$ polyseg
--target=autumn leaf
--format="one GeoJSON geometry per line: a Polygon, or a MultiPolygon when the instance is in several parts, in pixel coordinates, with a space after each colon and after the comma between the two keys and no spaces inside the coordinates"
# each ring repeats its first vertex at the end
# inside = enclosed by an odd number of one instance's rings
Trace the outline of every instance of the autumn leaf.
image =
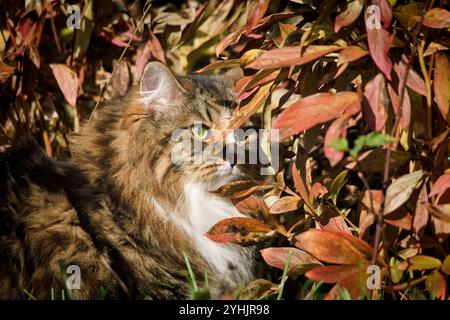
{"type": "Polygon", "coordinates": [[[264,241],[273,236],[277,233],[271,227],[256,219],[240,217],[235,217],[222,220],[215,224],[205,235],[207,237],[211,240],[222,243],[232,243],[239,244],[243,246],[252,245],[256,243],[264,241]]]}
{"type": "Polygon", "coordinates": [[[284,271],[288,258],[289,252],[292,252],[290,262],[288,266],[288,273],[291,275],[296,275],[303,274],[313,268],[322,265],[320,262],[308,253],[299,249],[291,247],[275,247],[271,248],[268,248],[261,250],[261,254],[266,263],[270,266],[284,271]]]}
{"type": "MultiPolygon", "coordinates": [[[[412,90],[422,95],[423,96],[427,96],[426,86],[424,81],[416,71],[411,68],[408,73],[408,75],[406,78],[406,85],[412,90]]],[[[394,69],[397,74],[399,79],[404,79],[406,74],[407,66],[407,59],[404,55],[400,62],[394,64],[394,69]]]]}
{"type": "Polygon", "coordinates": [[[332,52],[342,49],[342,47],[335,45],[312,45],[307,47],[302,54],[299,46],[290,47],[276,48],[266,52],[259,57],[253,62],[248,65],[247,68],[259,69],[270,69],[286,67],[294,65],[301,65],[311,61],[315,60],[332,52]]]}
{"type": "Polygon", "coordinates": [[[450,65],[448,59],[445,55],[440,53],[436,53],[435,56],[434,82],[433,81],[435,95],[434,99],[444,119],[450,124],[450,116],[449,112],[450,104],[450,65]]]}
{"type": "Polygon", "coordinates": [[[264,215],[270,211],[267,207],[267,206],[263,200],[259,197],[255,195],[251,194],[251,195],[243,199],[239,198],[238,199],[237,201],[232,199],[233,202],[238,211],[244,214],[248,214],[249,215],[251,214],[256,215],[260,213],[264,215]]]}
{"type": "Polygon", "coordinates": [[[337,264],[346,264],[348,265],[357,264],[368,259],[373,254],[373,249],[365,242],[357,238],[342,232],[338,231],[312,229],[295,236],[295,246],[308,252],[318,259],[325,262],[337,264]]]}
{"type": "Polygon", "coordinates": [[[447,10],[440,8],[433,8],[426,12],[423,21],[423,25],[424,25],[431,28],[440,29],[449,28],[450,26],[450,12],[447,10]]]}
{"type": "Polygon", "coordinates": [[[439,177],[433,185],[430,192],[429,197],[437,195],[438,197],[448,189],[450,188],[450,172],[447,172],[439,177]]]}
{"type": "Polygon", "coordinates": [[[409,271],[422,270],[426,270],[439,268],[441,266],[441,262],[439,259],[429,256],[421,255],[417,255],[413,257],[408,259],[408,265],[409,263],[408,269],[409,271]]]}
{"type": "Polygon", "coordinates": [[[391,75],[392,63],[389,57],[388,53],[394,39],[394,34],[389,34],[388,30],[382,29],[367,29],[367,34],[369,49],[370,54],[376,65],[389,81],[391,80],[391,75]]]}
{"type": "Polygon", "coordinates": [[[73,106],[76,105],[78,89],[78,79],[77,74],[64,64],[50,64],[50,67],[57,82],[59,87],[68,103],[73,106]]]}
{"type": "MultiPolygon", "coordinates": [[[[386,156],[386,149],[373,149],[362,153],[358,156],[357,161],[349,163],[346,168],[367,173],[376,172],[383,172],[385,164],[386,156]]],[[[403,151],[394,151],[391,153],[390,166],[390,170],[394,171],[397,170],[408,162],[411,158],[411,154],[407,152],[403,151]]]]}
{"type": "Polygon", "coordinates": [[[267,10],[269,6],[270,2],[270,0],[257,0],[257,3],[252,6],[248,15],[246,29],[246,34],[247,34],[251,33],[252,29],[258,24],[263,17],[267,10]]]}
{"type": "Polygon", "coordinates": [[[403,104],[404,105],[400,106],[400,98],[396,91],[393,88],[389,82],[388,86],[388,90],[390,98],[393,108],[396,117],[399,117],[401,111],[401,113],[400,124],[403,129],[407,129],[410,123],[411,119],[411,104],[408,92],[405,88],[405,91],[403,99],[403,104]]]}
{"type": "Polygon", "coordinates": [[[366,121],[373,131],[381,131],[384,127],[388,116],[387,97],[386,87],[384,78],[382,74],[378,73],[375,77],[366,84],[364,91],[364,95],[369,106],[369,108],[366,108],[366,121]]]}
{"type": "Polygon", "coordinates": [[[325,157],[329,160],[331,165],[334,166],[342,160],[344,156],[344,152],[338,150],[334,147],[330,145],[331,141],[341,138],[345,138],[347,129],[347,123],[351,115],[345,114],[338,118],[333,121],[329,127],[325,135],[324,142],[324,151],[325,157]]]}
{"type": "Polygon", "coordinates": [[[438,271],[440,270],[434,270],[427,278],[425,282],[425,285],[427,290],[430,294],[438,299],[445,299],[446,295],[447,287],[447,281],[445,277],[438,271]]]}
{"type": "Polygon", "coordinates": [[[278,214],[286,212],[293,211],[299,208],[301,202],[300,198],[292,196],[286,196],[279,199],[271,206],[269,210],[270,214],[278,214]]]}
{"type": "Polygon", "coordinates": [[[384,210],[384,214],[387,214],[397,209],[407,201],[410,197],[415,189],[417,189],[420,185],[424,176],[424,172],[421,170],[408,174],[404,175],[391,183],[387,189],[386,194],[385,206],[384,210]]]}
{"type": "Polygon", "coordinates": [[[363,49],[359,46],[349,46],[340,51],[338,58],[337,64],[338,66],[355,61],[369,54],[369,52],[363,49]]]}
{"type": "Polygon", "coordinates": [[[428,203],[427,190],[425,185],[423,185],[417,200],[414,217],[413,222],[413,229],[416,234],[420,237],[424,234],[425,228],[428,222],[429,217],[428,210],[426,206],[428,203]]]}
{"type": "Polygon", "coordinates": [[[358,94],[354,92],[340,92],[336,94],[326,93],[319,93],[306,97],[291,105],[279,115],[274,123],[273,128],[279,130],[279,134],[280,142],[293,135],[310,128],[320,123],[324,123],[341,115],[345,112],[349,114],[356,114],[360,109],[360,99],[358,94]]]}
{"type": "Polygon", "coordinates": [[[353,0],[355,1],[347,2],[347,6],[346,10],[341,12],[335,19],[334,30],[334,32],[338,33],[340,29],[349,25],[353,23],[359,16],[364,6],[364,1],[362,0],[353,0]]]}

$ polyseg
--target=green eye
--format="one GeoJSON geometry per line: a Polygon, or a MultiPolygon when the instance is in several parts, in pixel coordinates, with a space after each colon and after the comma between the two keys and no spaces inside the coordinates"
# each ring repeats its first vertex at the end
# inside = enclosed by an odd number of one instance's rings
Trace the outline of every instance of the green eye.
{"type": "Polygon", "coordinates": [[[210,136],[210,132],[209,127],[206,126],[206,125],[199,123],[197,123],[191,126],[191,131],[194,137],[199,139],[202,140],[203,140],[209,137],[210,136]]]}

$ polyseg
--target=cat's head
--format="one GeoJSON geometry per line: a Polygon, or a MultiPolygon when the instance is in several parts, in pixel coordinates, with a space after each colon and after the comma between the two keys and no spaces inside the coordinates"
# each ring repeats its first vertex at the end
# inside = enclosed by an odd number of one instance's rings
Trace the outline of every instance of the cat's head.
{"type": "Polygon", "coordinates": [[[232,133],[222,142],[210,144],[210,138],[213,134],[212,130],[230,118],[236,105],[232,81],[225,75],[210,76],[198,75],[183,77],[175,77],[165,65],[157,62],[151,62],[145,68],[137,91],[122,109],[120,127],[128,133],[128,150],[124,150],[129,163],[139,166],[143,175],[149,174],[160,184],[168,180],[172,182],[187,180],[202,184],[209,190],[213,190],[230,181],[247,178],[259,179],[258,147],[258,129],[255,121],[248,121],[239,132],[232,133]],[[144,173],[142,166],[147,166],[148,174],[144,173]]]}

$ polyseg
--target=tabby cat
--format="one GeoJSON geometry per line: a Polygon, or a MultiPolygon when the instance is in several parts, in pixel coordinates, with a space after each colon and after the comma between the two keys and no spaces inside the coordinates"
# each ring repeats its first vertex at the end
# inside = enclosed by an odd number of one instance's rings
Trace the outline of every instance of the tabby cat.
{"type": "Polygon", "coordinates": [[[107,298],[189,299],[190,287],[186,280],[187,270],[183,256],[185,252],[200,285],[207,268],[212,297],[217,297],[251,280],[254,276],[254,248],[213,242],[203,234],[217,222],[225,218],[242,216],[229,200],[211,192],[227,182],[242,178],[251,173],[253,180],[257,177],[250,166],[234,165],[222,157],[211,163],[188,163],[178,164],[171,161],[171,153],[176,152],[172,134],[175,129],[186,128],[181,133],[196,141],[204,139],[206,130],[231,115],[234,104],[232,82],[224,76],[197,76],[175,77],[165,65],[152,61],[146,67],[139,85],[130,89],[128,94],[119,101],[101,106],[94,116],[74,138],[72,149],[73,156],[70,162],[60,162],[49,158],[32,139],[19,139],[14,147],[0,158],[0,299],[26,299],[25,291],[40,299],[49,299],[51,291],[59,297],[62,291],[69,293],[76,299],[95,299],[106,293],[107,298]],[[67,289],[67,279],[73,275],[67,272],[70,266],[79,268],[81,281],[78,288],[67,289]],[[202,126],[192,127],[196,122],[201,122],[202,126]]]}

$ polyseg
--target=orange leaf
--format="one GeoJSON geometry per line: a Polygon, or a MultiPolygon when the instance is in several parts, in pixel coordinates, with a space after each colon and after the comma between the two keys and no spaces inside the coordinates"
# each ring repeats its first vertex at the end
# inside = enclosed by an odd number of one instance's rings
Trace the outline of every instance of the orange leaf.
{"type": "Polygon", "coordinates": [[[345,48],[340,52],[338,57],[337,66],[343,65],[343,64],[355,61],[369,54],[369,52],[365,50],[358,46],[350,46],[346,48],[345,48]]]}
{"type": "Polygon", "coordinates": [[[266,205],[264,201],[257,196],[253,195],[251,195],[243,199],[239,199],[239,201],[233,201],[233,198],[232,200],[235,206],[238,210],[241,213],[250,215],[251,214],[255,215],[265,210],[268,211],[267,205],[266,205]]]}
{"type": "Polygon", "coordinates": [[[293,196],[286,196],[279,199],[271,206],[269,210],[270,214],[278,214],[286,212],[293,211],[299,208],[301,200],[297,197],[293,196]]]}
{"type": "Polygon", "coordinates": [[[274,247],[261,250],[261,254],[266,263],[270,266],[276,268],[283,270],[284,269],[290,252],[292,252],[291,257],[290,263],[288,269],[289,274],[293,274],[297,275],[302,274],[315,267],[322,265],[320,262],[308,253],[299,249],[291,247],[274,247]]]}
{"type": "Polygon", "coordinates": [[[226,243],[234,243],[242,245],[251,245],[267,239],[275,235],[276,231],[269,226],[258,220],[250,218],[240,217],[235,217],[222,220],[215,224],[205,235],[210,239],[217,242],[226,243]]]}
{"type": "Polygon", "coordinates": [[[297,46],[278,48],[273,49],[264,53],[253,62],[248,65],[247,68],[260,69],[264,69],[288,67],[295,65],[301,65],[319,58],[335,51],[342,49],[342,47],[335,45],[311,45],[305,49],[302,55],[299,47],[297,46]]]}
{"type": "Polygon", "coordinates": [[[360,269],[361,268],[357,265],[350,264],[352,265],[330,266],[325,266],[317,267],[309,271],[305,275],[306,277],[315,281],[322,281],[326,283],[337,283],[350,276],[356,276],[360,269]]]}
{"type": "MultiPolygon", "coordinates": [[[[328,263],[343,264],[357,264],[367,260],[372,255],[373,249],[365,242],[355,237],[339,231],[321,230],[315,229],[311,229],[300,234],[295,237],[295,246],[310,253],[318,259],[328,263]]],[[[380,258],[380,263],[384,264],[380,258]]]]}
{"type": "Polygon", "coordinates": [[[425,282],[425,284],[427,291],[438,299],[445,299],[446,295],[447,283],[446,278],[438,271],[440,270],[434,270],[427,278],[425,282]]]}
{"type": "Polygon", "coordinates": [[[345,112],[351,114],[357,113],[360,109],[360,99],[358,93],[347,91],[335,94],[327,93],[319,93],[306,97],[291,105],[280,114],[274,123],[273,128],[280,130],[279,137],[281,141],[304,130],[308,129],[318,124],[326,122],[335,118],[341,115],[345,112]]]}
{"type": "Polygon", "coordinates": [[[259,0],[256,4],[252,6],[248,15],[246,29],[246,34],[247,34],[251,33],[252,29],[258,24],[263,17],[267,10],[270,3],[270,0],[259,0]]]}

